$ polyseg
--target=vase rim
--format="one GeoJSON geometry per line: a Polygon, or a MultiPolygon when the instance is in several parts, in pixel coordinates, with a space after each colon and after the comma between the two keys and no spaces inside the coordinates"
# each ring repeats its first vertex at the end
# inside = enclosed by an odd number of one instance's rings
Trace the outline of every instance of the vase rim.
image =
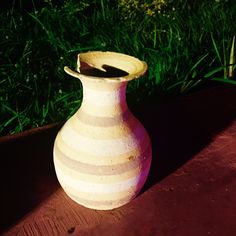
{"type": "Polygon", "coordinates": [[[82,79],[90,79],[98,81],[105,80],[105,81],[114,82],[130,81],[131,80],[136,79],[144,75],[148,67],[146,62],[140,60],[136,57],[121,53],[117,52],[109,51],[89,51],[87,52],[79,53],[77,59],[77,66],[76,71],[72,70],[67,66],[64,67],[65,72],[70,75],[77,78],[82,79]],[[108,73],[110,70],[110,74],[108,73]]]}

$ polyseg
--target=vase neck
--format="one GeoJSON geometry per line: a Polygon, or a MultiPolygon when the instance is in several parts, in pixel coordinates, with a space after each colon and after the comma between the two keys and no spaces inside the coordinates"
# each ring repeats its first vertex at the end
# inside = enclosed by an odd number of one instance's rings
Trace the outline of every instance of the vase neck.
{"type": "Polygon", "coordinates": [[[111,117],[116,116],[123,113],[127,111],[128,107],[126,101],[126,92],[127,82],[120,82],[122,83],[102,81],[101,82],[93,81],[82,81],[83,89],[83,98],[80,110],[86,113],[98,116],[107,116],[111,117]]]}

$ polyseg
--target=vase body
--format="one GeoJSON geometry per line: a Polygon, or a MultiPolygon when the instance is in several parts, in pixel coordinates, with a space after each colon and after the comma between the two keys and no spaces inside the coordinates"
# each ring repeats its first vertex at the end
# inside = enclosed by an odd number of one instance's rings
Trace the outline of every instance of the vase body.
{"type": "MultiPolygon", "coordinates": [[[[78,74],[83,86],[83,100],[80,108],[64,125],[58,133],[54,145],[54,163],[57,177],[61,185],[68,196],[78,203],[86,207],[94,209],[107,210],[119,207],[129,202],[137,196],[146,181],[150,167],[152,154],[151,143],[148,134],[143,126],[134,116],[130,111],[126,102],[126,89],[129,79],[124,79],[116,77],[108,78],[88,75],[78,74]]],[[[105,52],[105,57],[116,56],[124,55],[123,54],[105,52]]],[[[85,59],[90,60],[89,53],[84,53],[85,59]]],[[[97,52],[101,58],[104,53],[97,52]]],[[[123,59],[118,59],[122,63],[123,59]]],[[[130,59],[127,55],[126,60],[130,59]]],[[[97,56],[95,51],[93,55],[97,56]]]]}

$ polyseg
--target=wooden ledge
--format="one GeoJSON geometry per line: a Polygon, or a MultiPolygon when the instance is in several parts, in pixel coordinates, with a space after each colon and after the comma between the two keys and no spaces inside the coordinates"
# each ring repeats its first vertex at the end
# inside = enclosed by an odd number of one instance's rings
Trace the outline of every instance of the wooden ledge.
{"type": "Polygon", "coordinates": [[[153,143],[153,161],[150,175],[143,191],[137,198],[130,203],[120,208],[109,211],[100,211],[87,209],[77,204],[67,197],[57,181],[53,165],[52,150],[54,139],[61,125],[55,125],[0,139],[1,162],[0,169],[0,186],[1,190],[0,199],[1,218],[0,235],[40,235],[44,236],[71,235],[146,235],[171,236],[176,235],[187,236],[212,235],[216,236],[229,235],[236,235],[236,131],[236,88],[227,86],[209,89],[163,104],[158,105],[148,103],[139,109],[137,115],[149,132],[153,143]]]}

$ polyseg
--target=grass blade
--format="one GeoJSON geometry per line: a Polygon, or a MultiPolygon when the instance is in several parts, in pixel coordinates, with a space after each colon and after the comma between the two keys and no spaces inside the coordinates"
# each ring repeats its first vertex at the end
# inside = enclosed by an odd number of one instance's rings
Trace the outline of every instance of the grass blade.
{"type": "Polygon", "coordinates": [[[214,48],[214,49],[216,53],[217,57],[221,64],[223,67],[223,65],[219,51],[214,38],[212,32],[211,33],[211,38],[214,48]]]}
{"type": "Polygon", "coordinates": [[[204,75],[204,78],[208,78],[217,73],[218,72],[222,71],[222,69],[224,68],[220,67],[218,68],[217,68],[211,71],[204,75]]]}
{"type": "Polygon", "coordinates": [[[230,58],[229,65],[230,63],[229,68],[229,78],[232,78],[233,76],[233,65],[235,61],[234,53],[235,39],[235,34],[233,37],[231,48],[230,54],[230,58]]]}
{"type": "Polygon", "coordinates": [[[216,81],[222,82],[234,85],[236,85],[236,81],[232,80],[230,80],[223,78],[214,78],[211,80],[216,81]]]}

